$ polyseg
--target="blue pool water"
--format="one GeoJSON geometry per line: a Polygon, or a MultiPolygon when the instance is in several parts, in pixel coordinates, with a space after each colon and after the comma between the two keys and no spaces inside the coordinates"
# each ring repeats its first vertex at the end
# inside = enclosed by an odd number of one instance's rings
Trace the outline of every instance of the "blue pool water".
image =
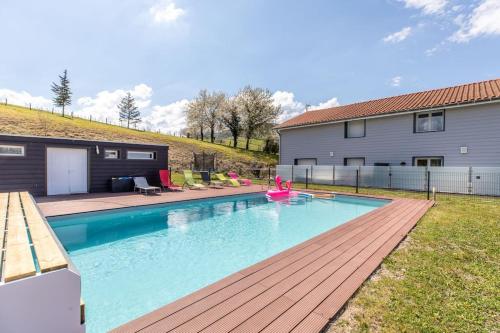
{"type": "Polygon", "coordinates": [[[104,332],[164,305],[235,272],[260,261],[385,204],[387,201],[338,196],[335,200],[301,199],[291,203],[268,202],[264,195],[258,194],[156,206],[131,208],[53,218],[49,221],[82,276],[82,291],[86,306],[87,333],[104,332]]]}

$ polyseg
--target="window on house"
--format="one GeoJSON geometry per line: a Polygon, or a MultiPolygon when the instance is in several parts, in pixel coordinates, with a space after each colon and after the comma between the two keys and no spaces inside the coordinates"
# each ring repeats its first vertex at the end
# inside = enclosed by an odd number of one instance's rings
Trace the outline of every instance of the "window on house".
{"type": "Polygon", "coordinates": [[[429,167],[440,167],[444,165],[444,158],[442,157],[414,157],[414,165],[416,166],[429,167]]]}
{"type": "Polygon", "coordinates": [[[105,149],[104,154],[104,158],[107,159],[119,159],[120,157],[120,150],[116,149],[105,149]]]}
{"type": "Polygon", "coordinates": [[[365,134],[366,124],[366,120],[353,120],[355,121],[351,121],[345,122],[345,138],[357,138],[364,137],[366,133],[365,134]]]}
{"type": "Polygon", "coordinates": [[[128,151],[127,153],[127,157],[128,159],[143,160],[152,160],[156,159],[156,152],[146,151],[128,151]]]}
{"type": "Polygon", "coordinates": [[[295,159],[294,164],[297,165],[317,165],[317,159],[315,158],[297,158],[299,159],[295,159]]]}
{"type": "Polygon", "coordinates": [[[424,132],[431,132],[444,131],[444,111],[439,111],[435,112],[427,112],[419,113],[415,114],[415,132],[421,133],[424,132]]]}
{"type": "Polygon", "coordinates": [[[25,147],[22,145],[0,145],[0,156],[25,156],[25,147]]]}
{"type": "Polygon", "coordinates": [[[344,165],[347,166],[364,166],[365,164],[365,158],[363,157],[358,157],[354,158],[344,158],[344,165]]]}

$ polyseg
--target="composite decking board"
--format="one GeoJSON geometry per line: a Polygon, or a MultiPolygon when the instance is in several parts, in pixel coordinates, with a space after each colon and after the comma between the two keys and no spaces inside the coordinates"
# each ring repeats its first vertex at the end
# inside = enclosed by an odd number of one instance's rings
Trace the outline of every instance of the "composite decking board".
{"type": "Polygon", "coordinates": [[[36,271],[30,246],[20,200],[19,193],[15,192],[10,194],[9,199],[7,226],[7,232],[5,249],[4,276],[4,281],[8,282],[35,275],[36,271]]]}
{"type": "MultiPolygon", "coordinates": [[[[233,311],[206,330],[208,332],[227,331],[229,326],[237,322],[242,322],[245,318],[249,318],[257,310],[261,309],[261,304],[267,304],[280,297],[288,290],[310,276],[314,272],[344,253],[353,243],[357,243],[358,241],[372,232],[371,228],[367,228],[361,233],[356,234],[342,243],[332,242],[311,254],[308,259],[288,266],[273,276],[267,277],[259,283],[264,285],[269,288],[264,293],[257,295],[237,309],[232,309],[233,311]]],[[[215,308],[210,310],[211,315],[205,314],[205,322],[207,317],[214,318],[220,317],[224,312],[219,309],[215,308]]],[[[237,302],[241,302],[242,298],[240,295],[235,295],[233,299],[237,302]]],[[[196,318],[191,321],[191,322],[204,320],[196,318]]],[[[195,330],[194,326],[189,328],[195,330]]],[[[378,227],[376,225],[369,227],[378,227]]]]}
{"type": "MultiPolygon", "coordinates": [[[[191,305],[206,301],[205,299],[209,297],[211,298],[222,292],[227,295],[225,288],[237,287],[242,290],[241,283],[247,283],[246,277],[253,277],[257,273],[261,274],[266,271],[270,274],[287,265],[308,255],[309,251],[313,251],[319,247],[316,242],[327,237],[332,241],[345,236],[341,231],[348,232],[368,223],[358,217],[346,223],[296,246],[251,266],[224,279],[157,310],[149,314],[137,319],[134,323],[142,323],[145,327],[150,325],[180,311],[189,306],[192,317],[193,307],[191,305]]],[[[118,332],[136,332],[135,328],[127,325],[125,325],[119,328],[118,332]]],[[[384,213],[375,210],[364,215],[366,217],[376,217],[384,213]]],[[[370,220],[369,223],[375,223],[375,220],[370,220]]],[[[172,322],[171,317],[168,322],[172,322]]],[[[394,204],[390,203],[387,206],[394,204]]]]}
{"type": "Polygon", "coordinates": [[[27,224],[30,231],[31,238],[35,251],[40,271],[43,273],[68,267],[68,263],[66,259],[49,230],[28,192],[22,192],[20,195],[23,206],[27,224]]]}
{"type": "MultiPolygon", "coordinates": [[[[171,322],[171,319],[170,321],[171,318],[169,318],[169,322],[171,322]]],[[[308,243],[307,241],[306,243],[308,243]]],[[[271,259],[272,259],[272,258],[271,257],[271,259]]]]}
{"type": "Polygon", "coordinates": [[[296,326],[291,332],[299,333],[316,332],[320,331],[336,314],[357,290],[362,284],[380,265],[383,260],[400,242],[404,237],[414,226],[430,206],[426,206],[419,212],[422,214],[416,214],[398,233],[393,236],[378,250],[359,268],[347,279],[319,305],[296,326]]]}
{"type": "Polygon", "coordinates": [[[391,221],[386,223],[374,232],[368,228],[362,238],[354,239],[350,242],[347,242],[342,250],[334,250],[326,255],[320,256],[318,260],[301,268],[301,271],[293,272],[286,278],[275,285],[263,294],[258,296],[219,321],[209,329],[202,332],[225,332],[236,328],[235,323],[241,323],[241,328],[234,330],[244,332],[249,330],[253,330],[259,327],[262,329],[270,323],[279,312],[271,306],[275,302],[281,302],[283,298],[292,300],[292,305],[305,294],[311,291],[323,278],[317,276],[321,274],[328,276],[347,263],[359,253],[354,250],[363,240],[371,237],[373,238],[384,232],[384,228],[389,224],[396,223],[391,221]],[[300,291],[291,294],[289,293],[297,289],[300,291]]]}
{"type": "MultiPolygon", "coordinates": [[[[219,315],[224,313],[216,308],[218,304],[228,307],[227,297],[235,297],[239,303],[248,298],[256,297],[255,291],[261,291],[262,280],[277,274],[282,276],[276,280],[278,282],[288,276],[288,274],[282,274],[282,269],[289,269],[291,265],[300,264],[295,270],[301,269],[305,264],[304,260],[313,261],[315,257],[309,258],[313,252],[318,251],[322,247],[312,243],[310,246],[287,257],[263,268],[251,276],[250,274],[248,279],[243,279],[221,291],[225,298],[214,297],[214,295],[206,300],[190,306],[188,312],[178,312],[168,317],[168,321],[159,322],[160,328],[153,324],[143,332],[160,330],[164,331],[172,329],[188,320],[198,313],[203,315],[193,320],[197,322],[203,322],[203,317],[208,315],[204,311],[209,310],[210,312],[217,311],[219,315]],[[260,286],[254,286],[257,282],[260,286]],[[310,250],[312,252],[305,252],[310,250]]],[[[353,224],[354,230],[345,228],[347,234],[337,233],[329,233],[326,235],[331,241],[327,246],[323,246],[325,253],[337,246],[343,245],[339,240],[349,235],[346,240],[350,237],[354,236],[359,232],[365,230],[366,226],[378,221],[374,219],[365,224],[361,228],[358,224],[353,224]]],[[[194,330],[194,327],[186,328],[179,327],[179,330],[194,330]]],[[[320,240],[325,237],[312,238],[320,240]]],[[[266,285],[267,289],[273,285],[266,285]]],[[[379,215],[375,213],[373,216],[379,215]]]]}
{"type": "MultiPolygon", "coordinates": [[[[350,261],[332,274],[329,272],[319,271],[318,273],[326,278],[322,280],[320,284],[316,285],[314,289],[304,290],[294,295],[288,294],[287,296],[292,298],[296,297],[298,301],[284,313],[279,315],[261,332],[289,332],[306,316],[310,313],[329,295],[336,290],[338,286],[357,270],[375,252],[403,227],[401,224],[394,224],[388,232],[371,243],[362,251],[350,261]]],[[[418,214],[418,210],[411,215],[418,214]]]]}
{"type": "MultiPolygon", "coordinates": [[[[308,288],[300,289],[294,285],[295,291],[301,290],[301,297],[293,293],[272,295],[271,302],[260,304],[247,319],[231,323],[218,333],[227,331],[232,327],[238,328],[242,331],[257,332],[257,326],[242,326],[253,318],[255,313],[280,313],[279,317],[265,328],[270,331],[274,327],[276,332],[285,332],[307,324],[316,328],[302,332],[318,332],[339,309],[333,309],[333,314],[323,309],[326,317],[315,312],[316,308],[322,309],[320,304],[327,304],[330,299],[335,300],[334,294],[337,293],[347,299],[341,303],[340,308],[353,293],[380,263],[383,258],[390,252],[416,223],[429,207],[428,202],[406,199],[398,199],[386,205],[301,244],[239,272],[140,318],[116,329],[115,332],[144,332],[149,331],[168,332],[173,325],[167,324],[174,317],[171,315],[178,313],[179,322],[185,321],[185,326],[176,326],[178,322],[174,323],[174,332],[186,332],[185,328],[189,328],[189,321],[197,322],[196,318],[205,316],[204,313],[211,313],[209,304],[217,304],[213,307],[223,308],[223,304],[243,295],[242,293],[255,294],[252,300],[270,289],[260,281],[279,273],[300,260],[306,264],[306,256],[312,256],[336,240],[346,238],[338,234],[351,233],[346,242],[364,232],[372,242],[360,240],[352,247],[363,242],[367,242],[366,247],[355,253],[363,253],[361,257],[356,255],[344,265],[344,269],[329,275],[321,271],[332,268],[327,265],[312,274],[327,278],[315,280],[311,278],[298,282],[304,285],[316,280],[316,286],[308,292],[308,288]],[[290,314],[291,309],[300,309],[298,317],[289,322],[285,320],[284,325],[280,325],[280,318],[286,319],[290,314]],[[380,229],[388,226],[380,232],[373,231],[374,224],[380,229]],[[340,285],[333,277],[336,273],[341,278],[340,285]],[[254,285],[247,287],[246,281],[256,281],[254,285]],[[361,232],[352,231],[361,226],[365,226],[361,232]],[[293,306],[304,300],[306,306],[293,306]],[[300,253],[308,249],[310,251],[301,257],[300,253]],[[375,233],[379,236],[374,239],[369,237],[375,233]],[[369,222],[381,219],[386,222],[369,222]],[[195,309],[200,302],[205,305],[195,309]],[[284,265],[279,263],[287,260],[288,264],[284,265]],[[316,303],[314,308],[309,301],[316,303]],[[266,307],[274,311],[265,311],[266,307]],[[217,300],[211,302],[212,297],[217,300]],[[273,265],[279,269],[273,269],[273,265]],[[334,239],[329,241],[328,237],[334,239]],[[324,286],[327,290],[322,290],[324,286]]],[[[218,316],[209,320],[210,324],[225,320],[228,315],[218,316]]],[[[235,311],[240,311],[241,306],[229,312],[230,316],[235,311]]],[[[277,286],[285,280],[277,280],[277,286]]],[[[200,330],[192,330],[188,332],[196,332],[200,330]]],[[[266,320],[272,320],[273,315],[266,320]]]]}

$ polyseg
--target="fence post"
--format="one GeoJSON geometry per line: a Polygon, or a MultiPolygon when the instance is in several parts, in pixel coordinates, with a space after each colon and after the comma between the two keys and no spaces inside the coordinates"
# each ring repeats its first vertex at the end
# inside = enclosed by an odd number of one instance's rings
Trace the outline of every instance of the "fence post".
{"type": "Polygon", "coordinates": [[[431,174],[429,170],[427,170],[427,200],[430,200],[430,174],[431,174]]]}
{"type": "Polygon", "coordinates": [[[332,168],[332,185],[335,185],[335,165],[333,165],[332,168]]]}
{"type": "Polygon", "coordinates": [[[359,193],[359,169],[360,168],[356,169],[356,193],[359,193]]]}
{"type": "Polygon", "coordinates": [[[270,188],[271,180],[271,169],[272,168],[268,167],[268,189],[270,188]]]}
{"type": "Polygon", "coordinates": [[[309,168],[306,168],[306,189],[308,189],[308,184],[309,172],[309,168]]]}
{"type": "Polygon", "coordinates": [[[473,170],[471,166],[469,167],[468,180],[468,194],[470,195],[474,194],[473,193],[472,178],[473,170]]]}
{"type": "Polygon", "coordinates": [[[291,180],[294,181],[294,165],[291,165],[291,180]]]}
{"type": "Polygon", "coordinates": [[[310,174],[311,178],[311,183],[313,183],[313,165],[311,165],[311,170],[310,174]]]}
{"type": "Polygon", "coordinates": [[[388,167],[389,173],[389,189],[393,188],[392,187],[392,170],[390,166],[388,167]]]}

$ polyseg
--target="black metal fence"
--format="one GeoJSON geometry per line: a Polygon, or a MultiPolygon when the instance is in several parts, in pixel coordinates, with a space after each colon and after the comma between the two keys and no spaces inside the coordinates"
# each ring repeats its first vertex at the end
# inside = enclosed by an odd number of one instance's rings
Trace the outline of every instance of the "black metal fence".
{"type": "Polygon", "coordinates": [[[292,180],[299,183],[303,183],[307,187],[311,184],[355,187],[356,192],[363,188],[374,188],[418,192],[424,193],[430,199],[434,193],[443,194],[459,194],[476,197],[485,196],[500,197],[500,167],[423,167],[401,166],[331,166],[323,165],[313,166],[291,165],[278,165],[274,173],[280,175],[283,180],[292,180]]]}

